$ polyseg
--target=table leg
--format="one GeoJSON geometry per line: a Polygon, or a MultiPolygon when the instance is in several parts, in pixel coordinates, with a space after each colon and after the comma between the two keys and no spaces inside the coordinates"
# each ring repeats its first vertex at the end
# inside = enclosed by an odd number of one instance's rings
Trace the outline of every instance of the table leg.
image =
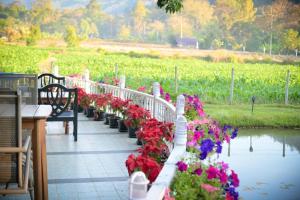
{"type": "Polygon", "coordinates": [[[34,191],[35,199],[38,200],[48,200],[48,191],[47,160],[46,153],[45,132],[45,119],[36,119],[34,123],[34,127],[32,137],[33,154],[34,178],[34,191]]]}

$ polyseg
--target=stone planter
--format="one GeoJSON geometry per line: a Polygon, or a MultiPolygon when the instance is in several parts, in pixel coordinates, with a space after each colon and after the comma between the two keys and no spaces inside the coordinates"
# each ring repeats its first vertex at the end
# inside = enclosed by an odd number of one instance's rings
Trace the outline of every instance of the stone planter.
{"type": "Polygon", "coordinates": [[[112,115],[114,116],[109,117],[109,127],[112,128],[118,128],[118,120],[121,118],[116,116],[112,115]]]}
{"type": "Polygon", "coordinates": [[[123,119],[119,119],[118,122],[118,128],[119,132],[127,132],[128,130],[128,129],[125,124],[123,119]]]}
{"type": "Polygon", "coordinates": [[[94,120],[97,121],[103,121],[104,120],[105,112],[103,111],[96,111],[95,109],[94,114],[94,120]]]}
{"type": "Polygon", "coordinates": [[[136,138],[136,131],[139,129],[137,128],[136,128],[128,127],[129,138],[136,138]]]}

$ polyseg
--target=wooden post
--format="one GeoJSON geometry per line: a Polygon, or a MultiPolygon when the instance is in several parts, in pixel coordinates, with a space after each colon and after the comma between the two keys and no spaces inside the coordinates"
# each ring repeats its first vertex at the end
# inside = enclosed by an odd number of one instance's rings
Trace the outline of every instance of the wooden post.
{"type": "Polygon", "coordinates": [[[118,64],[115,64],[115,77],[117,80],[118,76],[118,64]]]}
{"type": "Polygon", "coordinates": [[[298,49],[296,49],[295,52],[296,58],[298,55],[298,49]]]}
{"type": "Polygon", "coordinates": [[[290,76],[290,72],[288,69],[287,74],[286,80],[285,95],[285,105],[288,105],[288,96],[289,82],[290,76]]]}
{"type": "MultiPolygon", "coordinates": [[[[59,67],[56,65],[52,64],[52,74],[56,75],[54,76],[59,76],[59,67]]],[[[53,62],[52,61],[52,63],[53,63],[53,62]]]]}
{"type": "Polygon", "coordinates": [[[230,104],[234,103],[233,102],[233,97],[234,83],[234,68],[232,68],[231,78],[231,82],[230,95],[230,104]]]}
{"type": "Polygon", "coordinates": [[[87,68],[84,73],[85,86],[85,90],[89,95],[91,91],[90,92],[90,87],[89,78],[90,80],[89,75],[89,71],[87,68]]]}
{"type": "Polygon", "coordinates": [[[179,67],[175,66],[175,94],[179,93],[178,92],[178,68],[179,67]]]}

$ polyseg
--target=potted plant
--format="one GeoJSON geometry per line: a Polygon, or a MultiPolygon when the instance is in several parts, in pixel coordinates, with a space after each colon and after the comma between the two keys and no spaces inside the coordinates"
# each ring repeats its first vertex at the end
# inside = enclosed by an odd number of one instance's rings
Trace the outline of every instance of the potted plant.
{"type": "MultiPolygon", "coordinates": [[[[110,93],[106,93],[108,94],[104,94],[106,98],[107,104],[106,109],[104,110],[109,110],[107,111],[111,110],[111,102],[113,98],[112,94],[110,93]]],[[[104,123],[105,125],[109,125],[109,118],[115,114],[106,112],[104,116],[104,123]]]]}
{"type": "Polygon", "coordinates": [[[124,121],[127,127],[128,127],[129,137],[132,138],[136,138],[136,133],[135,133],[138,129],[140,127],[141,123],[150,118],[151,115],[150,115],[149,111],[137,105],[133,104],[129,105],[127,110],[126,110],[125,114],[127,117],[128,118],[124,121]]]}
{"type": "Polygon", "coordinates": [[[95,101],[96,109],[94,112],[94,120],[97,121],[103,121],[105,116],[105,113],[109,98],[108,99],[107,94],[101,94],[97,95],[97,97],[95,101]]]}
{"type": "Polygon", "coordinates": [[[90,96],[88,94],[84,94],[86,95],[82,96],[81,100],[79,105],[82,107],[85,113],[83,113],[87,115],[88,109],[90,105],[91,101],[90,96]]]}
{"type": "Polygon", "coordinates": [[[81,103],[83,96],[87,95],[84,89],[80,87],[77,87],[78,95],[77,99],[78,103],[78,113],[82,113],[83,111],[83,106],[82,108],[81,103]]]}

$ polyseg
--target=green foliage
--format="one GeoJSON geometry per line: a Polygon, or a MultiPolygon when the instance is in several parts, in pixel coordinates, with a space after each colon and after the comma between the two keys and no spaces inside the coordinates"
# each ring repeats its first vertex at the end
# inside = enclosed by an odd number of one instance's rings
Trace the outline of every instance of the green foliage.
{"type": "Polygon", "coordinates": [[[38,40],[41,39],[41,34],[40,27],[38,26],[31,26],[30,31],[29,37],[26,40],[26,44],[30,46],[31,45],[35,45],[38,40]]]}
{"type": "Polygon", "coordinates": [[[157,0],[157,4],[159,8],[165,9],[166,13],[172,13],[179,12],[183,7],[183,0],[157,0]]]}
{"type": "Polygon", "coordinates": [[[289,29],[283,34],[282,39],[282,44],[283,48],[288,50],[292,51],[298,48],[300,48],[300,37],[298,31],[291,29],[289,29]]]}
{"type": "Polygon", "coordinates": [[[289,89],[289,102],[299,104],[300,102],[300,75],[299,67],[291,65],[287,65],[255,63],[242,63],[234,64],[223,61],[235,61],[239,57],[226,55],[227,52],[217,51],[212,55],[217,55],[224,60],[218,63],[192,58],[180,58],[162,57],[155,54],[151,55],[133,52],[129,53],[110,53],[112,52],[100,53],[95,49],[86,49],[82,48],[72,49],[51,48],[45,49],[10,46],[4,46],[0,52],[0,68],[5,68],[5,70],[15,72],[28,71],[30,65],[36,71],[38,71],[37,64],[46,59],[48,54],[54,55],[56,59],[56,63],[60,68],[60,73],[63,75],[78,73],[83,73],[84,69],[89,68],[92,80],[102,80],[106,77],[113,77],[115,63],[119,66],[118,73],[126,75],[126,85],[131,88],[136,89],[141,86],[145,86],[149,89],[154,81],[158,81],[167,92],[173,95],[175,90],[174,81],[174,66],[178,66],[179,82],[179,93],[196,94],[205,102],[227,104],[229,96],[231,77],[231,68],[235,67],[235,76],[234,103],[249,103],[250,99],[254,94],[257,98],[257,103],[284,103],[286,73],[289,68],[291,75],[289,89]]]}
{"type": "Polygon", "coordinates": [[[68,26],[66,31],[65,42],[67,43],[68,47],[74,47],[78,46],[79,42],[79,40],[76,32],[76,28],[73,26],[68,26]]]}

